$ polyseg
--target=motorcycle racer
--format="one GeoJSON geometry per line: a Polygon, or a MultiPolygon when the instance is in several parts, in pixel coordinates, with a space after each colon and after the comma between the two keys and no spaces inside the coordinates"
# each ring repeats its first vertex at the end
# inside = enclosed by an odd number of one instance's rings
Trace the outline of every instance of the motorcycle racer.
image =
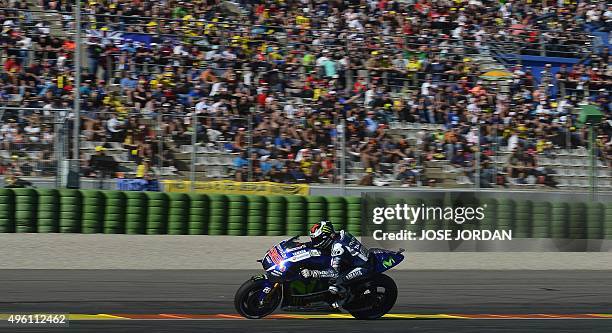
{"type": "Polygon", "coordinates": [[[326,270],[321,270],[303,269],[300,274],[305,278],[331,278],[331,283],[329,287],[329,292],[339,296],[339,300],[331,305],[336,308],[340,307],[348,301],[345,285],[350,282],[361,277],[367,276],[369,271],[366,264],[369,258],[369,251],[359,240],[349,233],[343,230],[336,232],[331,222],[327,221],[322,221],[312,226],[309,233],[312,246],[322,251],[331,253],[331,268],[326,270]]]}

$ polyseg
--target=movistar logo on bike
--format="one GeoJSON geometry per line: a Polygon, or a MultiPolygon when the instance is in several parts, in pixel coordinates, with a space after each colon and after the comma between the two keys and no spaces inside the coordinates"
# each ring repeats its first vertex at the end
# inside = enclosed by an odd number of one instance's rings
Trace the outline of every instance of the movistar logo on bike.
{"type": "Polygon", "coordinates": [[[386,260],[383,260],[382,263],[383,267],[387,268],[392,267],[395,262],[395,260],[391,257],[386,260]]]}

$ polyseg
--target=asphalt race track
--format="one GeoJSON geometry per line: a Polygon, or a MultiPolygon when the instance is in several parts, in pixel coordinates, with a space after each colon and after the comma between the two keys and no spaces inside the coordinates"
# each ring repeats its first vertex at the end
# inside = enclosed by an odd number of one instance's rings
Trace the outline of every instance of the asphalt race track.
{"type": "Polygon", "coordinates": [[[257,271],[233,270],[0,270],[0,332],[107,332],[111,331],[136,332],[356,332],[364,331],[393,332],[612,332],[612,271],[477,271],[473,270],[397,271],[388,273],[398,282],[399,298],[391,316],[382,320],[366,322],[357,321],[340,314],[277,312],[273,319],[261,320],[236,319],[232,296],[241,283],[257,271]],[[5,313],[59,312],[71,314],[70,328],[35,329],[22,326],[18,328],[6,326],[5,313]]]}

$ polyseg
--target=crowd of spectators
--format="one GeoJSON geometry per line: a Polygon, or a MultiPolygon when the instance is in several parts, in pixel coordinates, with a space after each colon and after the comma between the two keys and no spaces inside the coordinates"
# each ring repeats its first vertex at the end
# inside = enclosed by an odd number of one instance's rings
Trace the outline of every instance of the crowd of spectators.
{"type": "MultiPolygon", "coordinates": [[[[433,184],[423,177],[423,166],[430,160],[447,160],[465,173],[467,183],[474,181],[475,153],[481,151],[479,165],[487,184],[502,184],[489,159],[501,148],[521,154],[520,163],[536,170],[537,156],[561,147],[571,148],[586,145],[586,131],[577,127],[575,110],[579,103],[590,102],[600,106],[606,118],[598,129],[598,156],[609,165],[611,156],[610,95],[612,72],[608,48],[594,49],[582,26],[586,24],[604,31],[610,28],[611,7],[603,1],[310,1],[160,1],[96,0],[83,2],[85,68],[81,76],[82,139],[122,144],[129,152],[129,159],[140,165],[171,166],[181,144],[190,144],[194,130],[199,144],[225,142],[223,149],[237,154],[232,166],[232,176],[239,180],[270,180],[282,182],[337,182],[340,141],[345,142],[347,156],[364,171],[363,184],[374,183],[379,174],[391,174],[405,186],[433,184]],[[499,48],[525,54],[577,57],[592,53],[586,62],[554,72],[547,66],[538,74],[531,68],[513,64],[507,81],[489,81],[482,78],[481,51],[499,48]],[[416,141],[393,134],[391,125],[397,122],[443,125],[443,129],[422,131],[416,141]],[[346,131],[338,131],[340,122],[346,123],[346,131]]],[[[56,109],[72,108],[74,93],[73,21],[71,2],[42,0],[37,7],[25,0],[0,0],[1,47],[0,104],[36,109],[4,111],[0,140],[2,148],[17,152],[17,158],[38,158],[24,153],[29,144],[51,143],[55,134],[49,120],[56,109]]],[[[514,159],[509,164],[508,175],[520,182],[533,173],[519,172],[514,159]]],[[[39,152],[51,159],[50,147],[39,152]]],[[[4,162],[6,170],[15,161],[4,162]]]]}

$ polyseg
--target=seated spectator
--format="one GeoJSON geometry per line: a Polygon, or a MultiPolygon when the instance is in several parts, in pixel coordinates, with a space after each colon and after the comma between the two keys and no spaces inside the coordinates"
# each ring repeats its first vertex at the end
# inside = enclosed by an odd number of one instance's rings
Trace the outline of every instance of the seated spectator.
{"type": "Polygon", "coordinates": [[[358,185],[365,186],[373,186],[374,184],[374,170],[371,168],[367,168],[366,171],[365,175],[359,180],[358,185]]]}

